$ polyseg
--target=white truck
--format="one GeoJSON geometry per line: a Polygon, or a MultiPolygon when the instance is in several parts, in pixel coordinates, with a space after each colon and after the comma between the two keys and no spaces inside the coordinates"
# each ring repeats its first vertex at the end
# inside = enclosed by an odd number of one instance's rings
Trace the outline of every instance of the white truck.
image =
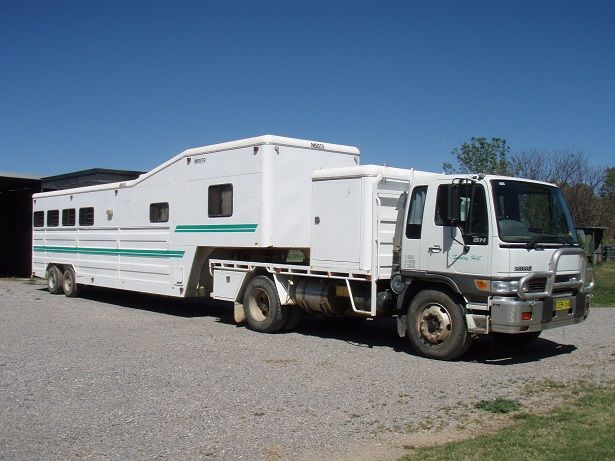
{"type": "Polygon", "coordinates": [[[268,135],[187,150],[133,181],[35,194],[33,198],[33,276],[46,278],[50,292],[76,296],[81,286],[92,285],[179,297],[209,297],[235,303],[235,318],[257,331],[272,333],[293,329],[302,313],[361,317],[396,316],[399,336],[407,336],[415,351],[427,357],[448,360],[462,356],[476,335],[492,334],[496,339],[521,345],[536,339],[542,330],[581,322],[588,316],[593,280],[587,273],[585,252],[577,245],[571,219],[560,190],[551,184],[505,177],[473,175],[454,176],[370,165],[359,166],[359,150],[354,147],[268,135]]]}

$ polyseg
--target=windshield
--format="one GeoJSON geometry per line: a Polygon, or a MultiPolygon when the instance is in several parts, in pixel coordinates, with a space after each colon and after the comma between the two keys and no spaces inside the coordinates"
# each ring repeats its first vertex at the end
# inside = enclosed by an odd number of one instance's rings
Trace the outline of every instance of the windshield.
{"type": "Polygon", "coordinates": [[[560,190],[553,186],[509,180],[491,180],[492,185],[498,229],[501,240],[513,243],[525,243],[529,245],[540,243],[557,243],[570,245],[576,243],[572,220],[560,190]]]}

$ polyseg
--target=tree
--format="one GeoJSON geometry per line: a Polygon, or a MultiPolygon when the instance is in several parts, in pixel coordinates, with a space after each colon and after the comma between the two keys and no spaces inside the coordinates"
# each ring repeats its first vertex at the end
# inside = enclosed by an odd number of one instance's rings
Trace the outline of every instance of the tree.
{"type": "Polygon", "coordinates": [[[458,148],[454,148],[451,153],[456,159],[457,167],[449,162],[445,162],[442,167],[447,174],[462,173],[478,173],[504,175],[514,175],[514,165],[510,158],[510,149],[505,139],[499,138],[493,138],[489,141],[484,137],[472,137],[469,143],[465,142],[458,148]]]}
{"type": "Polygon", "coordinates": [[[615,167],[607,167],[604,176],[604,182],[601,189],[600,194],[603,198],[612,199],[610,200],[615,200],[615,167]]]}
{"type": "Polygon", "coordinates": [[[601,200],[603,201],[607,211],[607,218],[604,224],[608,229],[606,235],[606,241],[611,244],[615,241],[615,167],[607,167],[605,173],[605,179],[600,192],[601,200]]]}
{"type": "Polygon", "coordinates": [[[581,151],[568,149],[560,150],[535,150],[521,151],[512,157],[511,161],[518,176],[530,179],[544,181],[557,184],[561,189],[568,204],[575,226],[582,227],[605,226],[609,219],[610,212],[608,202],[604,197],[607,193],[606,180],[609,169],[590,165],[588,155],[581,151]]]}

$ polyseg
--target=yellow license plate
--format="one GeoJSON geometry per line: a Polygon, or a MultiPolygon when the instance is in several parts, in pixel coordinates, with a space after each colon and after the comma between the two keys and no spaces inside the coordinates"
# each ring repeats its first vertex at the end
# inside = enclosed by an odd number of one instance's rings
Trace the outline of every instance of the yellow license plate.
{"type": "Polygon", "coordinates": [[[571,306],[571,302],[570,299],[557,299],[555,302],[555,308],[557,311],[564,310],[569,310],[571,306]]]}

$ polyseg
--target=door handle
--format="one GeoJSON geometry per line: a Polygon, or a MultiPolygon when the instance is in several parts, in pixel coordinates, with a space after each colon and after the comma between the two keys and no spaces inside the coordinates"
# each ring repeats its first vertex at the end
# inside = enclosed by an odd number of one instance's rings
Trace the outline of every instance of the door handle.
{"type": "Polygon", "coordinates": [[[440,245],[432,245],[434,246],[429,247],[429,253],[438,253],[442,251],[442,249],[440,245]]]}

